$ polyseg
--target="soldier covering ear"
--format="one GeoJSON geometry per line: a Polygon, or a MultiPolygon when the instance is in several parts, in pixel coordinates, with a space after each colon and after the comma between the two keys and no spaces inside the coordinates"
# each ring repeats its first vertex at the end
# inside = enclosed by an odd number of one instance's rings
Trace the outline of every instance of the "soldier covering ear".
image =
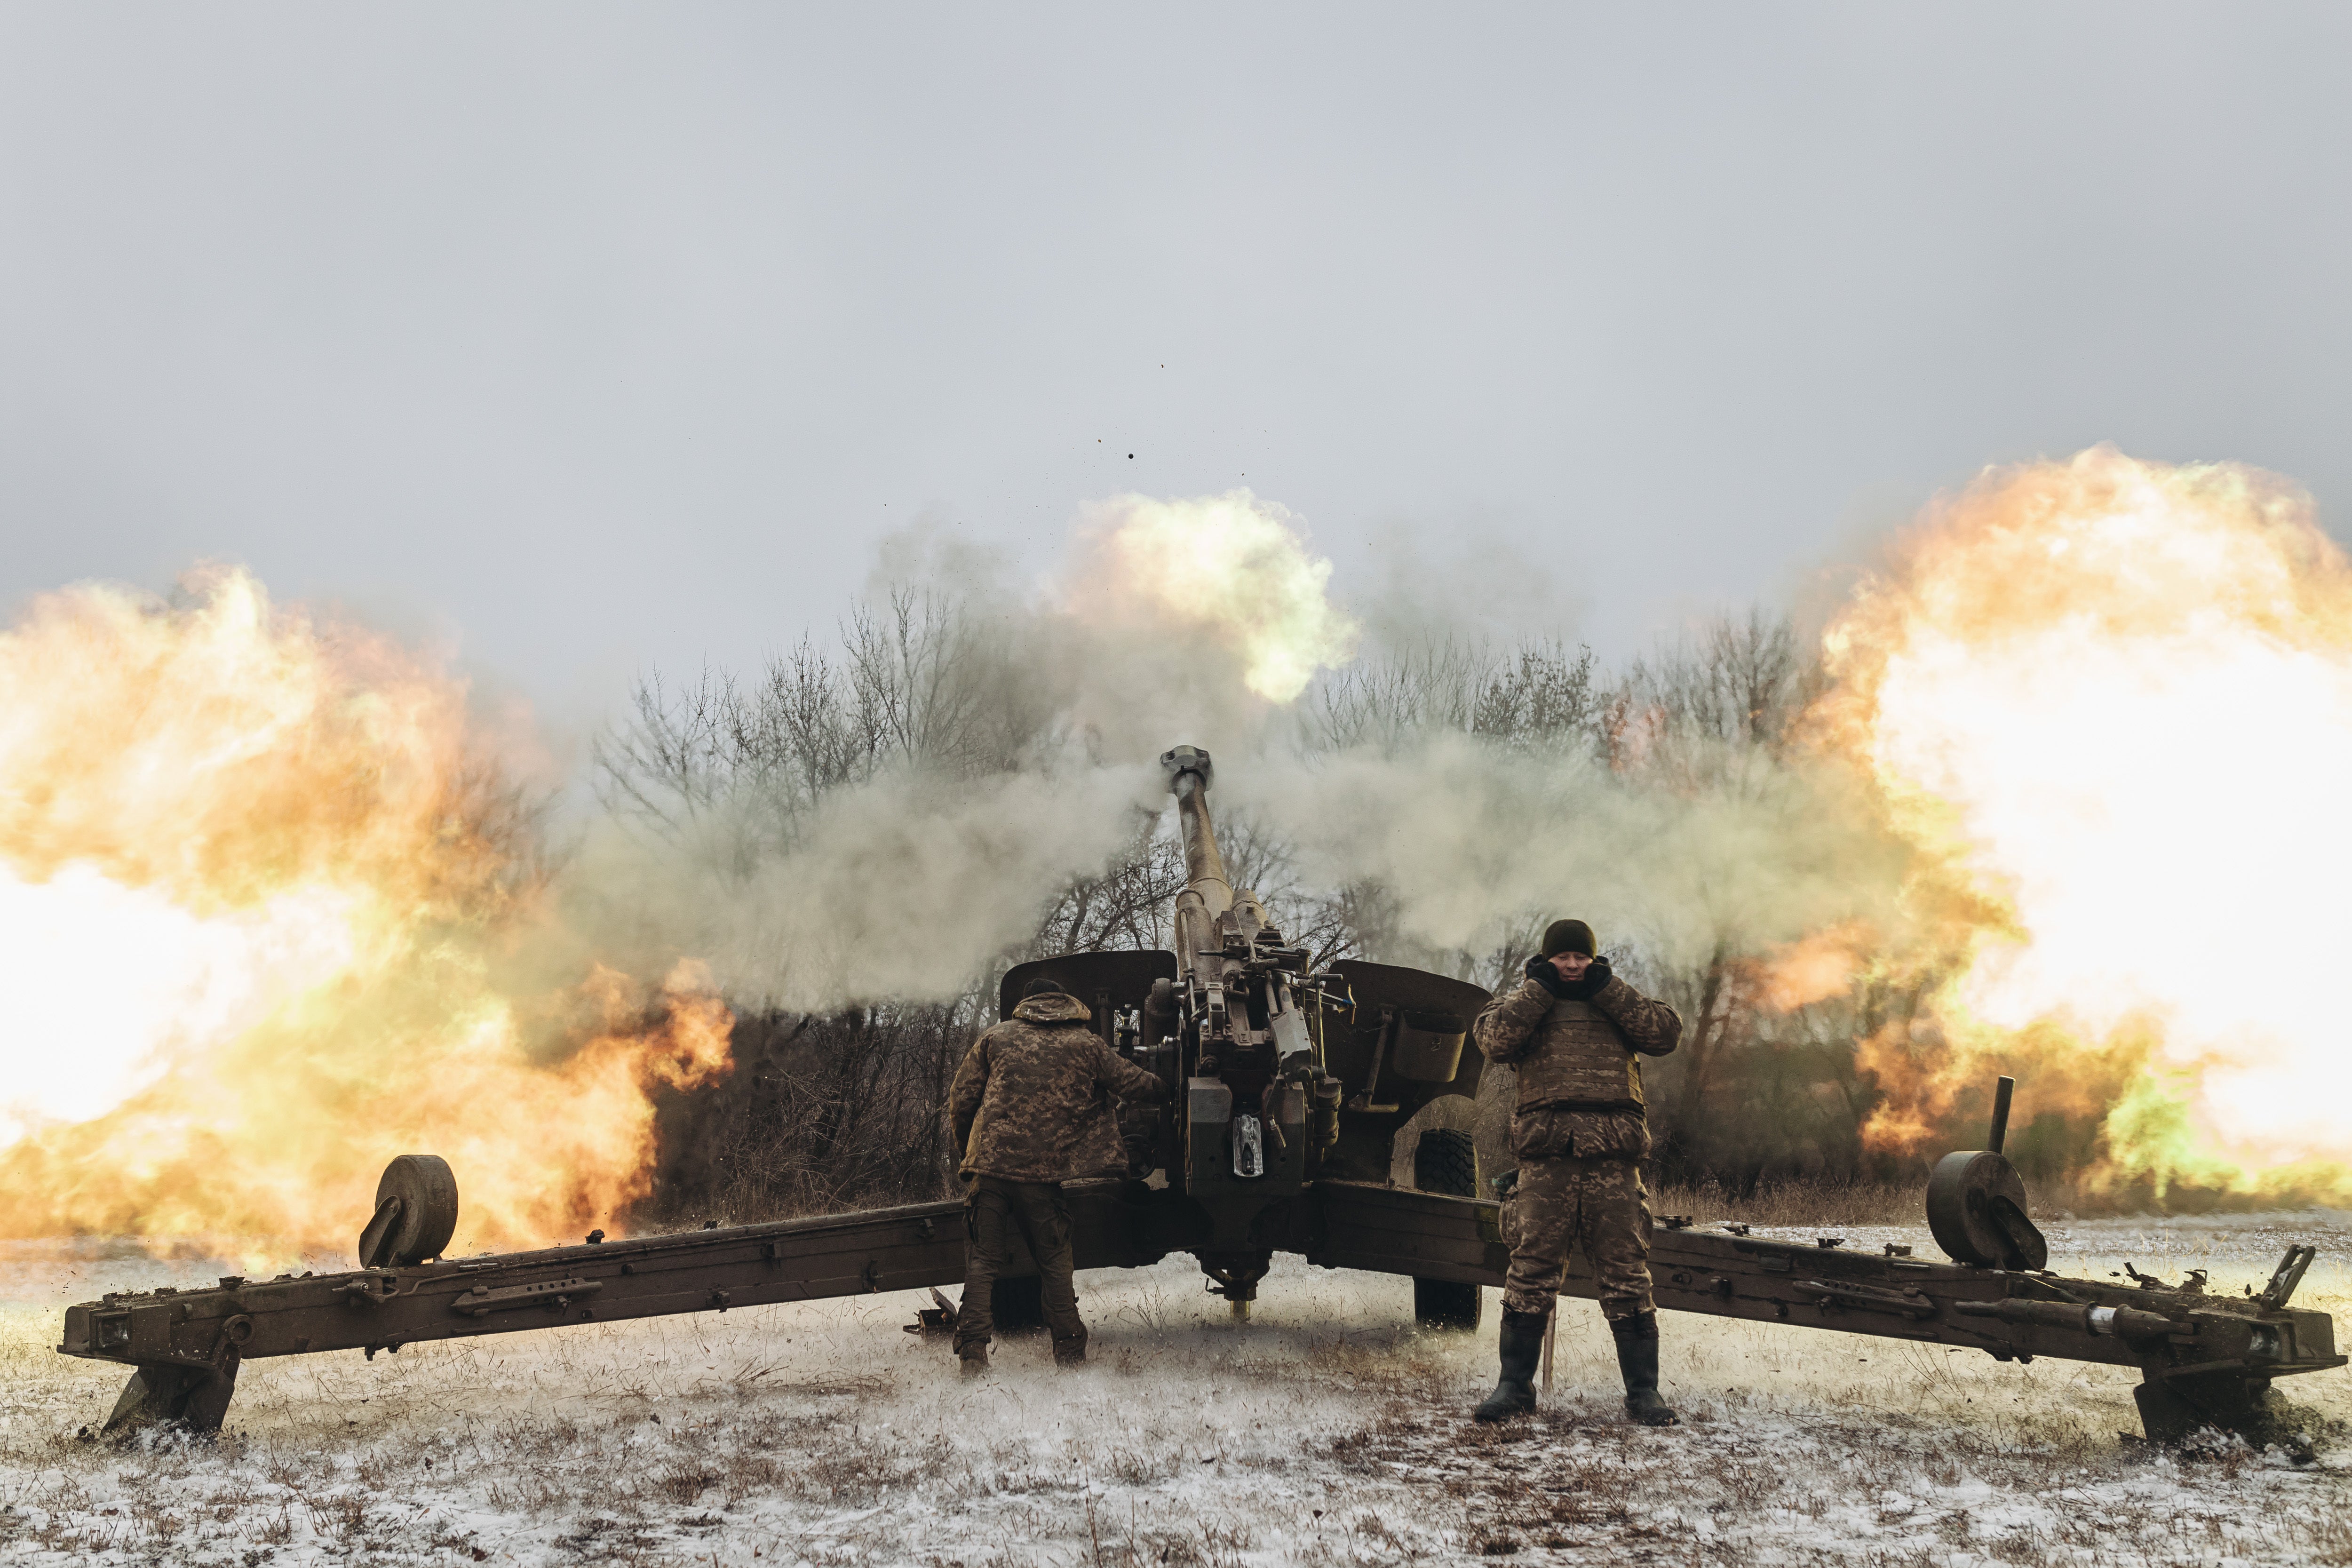
{"type": "Polygon", "coordinates": [[[1496,1421],[1536,1407],[1534,1380],[1547,1313],[1553,1311],[1571,1248],[1583,1253],[1601,1285],[1601,1307],[1615,1339],[1629,1414],[1647,1425],[1671,1424],[1676,1417],[1658,1396],[1656,1317],[1647,1264],[1650,1217],[1636,1163],[1649,1150],[1639,1057],[1668,1055],[1677,1045],[1682,1022],[1671,1007],[1642,995],[1598,956],[1593,931],[1580,919],[1552,921],[1520,987],[1496,996],[1475,1022],[1474,1037],[1487,1059],[1518,1068],[1511,1141],[1520,1162],[1500,1340],[1501,1374],[1496,1390],[1475,1412],[1480,1421],[1496,1421]]]}

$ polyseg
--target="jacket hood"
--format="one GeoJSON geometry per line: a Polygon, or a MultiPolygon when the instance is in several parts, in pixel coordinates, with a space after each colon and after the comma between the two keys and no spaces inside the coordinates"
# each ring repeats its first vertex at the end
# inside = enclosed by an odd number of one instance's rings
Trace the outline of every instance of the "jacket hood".
{"type": "Polygon", "coordinates": [[[1046,993],[1022,1000],[1013,1010],[1013,1017],[1034,1024],[1066,1023],[1084,1023],[1091,1020],[1091,1010],[1076,997],[1062,993],[1046,993]]]}

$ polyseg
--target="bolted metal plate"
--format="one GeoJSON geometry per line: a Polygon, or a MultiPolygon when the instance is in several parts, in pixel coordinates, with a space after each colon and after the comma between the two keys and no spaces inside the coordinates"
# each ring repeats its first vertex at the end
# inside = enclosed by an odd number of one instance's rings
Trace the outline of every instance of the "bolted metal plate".
{"type": "Polygon", "coordinates": [[[1415,969],[1349,959],[1331,963],[1330,971],[1346,979],[1357,1010],[1356,1026],[1365,1026],[1377,1020],[1379,1008],[1385,1005],[1405,1012],[1412,1027],[1433,1034],[1457,1034],[1466,1031],[1491,994],[1475,984],[1415,969]]]}

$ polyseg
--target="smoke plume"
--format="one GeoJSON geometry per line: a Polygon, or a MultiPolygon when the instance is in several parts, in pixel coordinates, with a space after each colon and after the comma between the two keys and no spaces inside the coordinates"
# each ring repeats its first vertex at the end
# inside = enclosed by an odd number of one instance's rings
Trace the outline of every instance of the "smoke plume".
{"type": "Polygon", "coordinates": [[[2330,888],[2352,870],[2331,789],[2352,761],[2352,576],[2291,488],[2241,468],[2167,468],[2102,451],[1996,475],[1932,510],[1814,642],[1769,613],[1712,621],[1618,671],[1558,641],[1501,648],[1435,626],[1369,652],[1298,518],[1244,492],[1182,501],[1121,496],[1078,516],[1066,568],[1039,588],[906,539],[835,635],[806,637],[759,670],[646,680],[595,751],[593,795],[551,838],[506,735],[429,657],[269,600],[247,575],[205,573],[169,604],[94,586],[47,596],[0,640],[0,959],[22,1010],[0,1121],[1,1229],[199,1237],[259,1249],[342,1246],[389,1154],[427,1149],[459,1163],[467,1200],[460,1246],[543,1240],[620,1217],[648,1189],[658,1095],[725,1077],[732,1006],[813,1013],[921,1002],[944,1007],[934,1036],[980,1023],[992,978],[1024,955],[1159,943],[1180,873],[1156,754],[1183,742],[1217,754],[1215,805],[1236,876],[1307,946],[1506,983],[1548,918],[1582,915],[1625,972],[1685,1011],[1685,1047],[1655,1077],[1658,1123],[1685,1167],[1760,1169],[1765,1158],[1839,1168],[1937,1152],[1995,1067],[2029,1069],[2028,1099],[2117,1181],[2257,1192],[2341,1190],[2352,1151],[2331,1109],[2345,1085],[2329,1031],[2330,888]]]}

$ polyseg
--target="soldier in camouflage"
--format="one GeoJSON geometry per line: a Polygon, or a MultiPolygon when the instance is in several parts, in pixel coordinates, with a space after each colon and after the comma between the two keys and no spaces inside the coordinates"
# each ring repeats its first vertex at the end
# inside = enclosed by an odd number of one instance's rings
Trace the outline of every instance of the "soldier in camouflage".
{"type": "Polygon", "coordinates": [[[1583,1254],[1598,1279],[1600,1306],[1614,1337],[1630,1415],[1645,1425],[1672,1425],[1677,1418],[1658,1395],[1658,1333],[1647,1261],[1651,1219],[1636,1162],[1650,1152],[1639,1057],[1668,1055],[1678,1043],[1682,1020],[1664,1004],[1645,998],[1598,956],[1591,928],[1580,920],[1560,920],[1547,928],[1540,954],[1528,960],[1523,984],[1495,996],[1475,1023],[1475,1042],[1487,1059],[1517,1066],[1517,1089],[1511,1140],[1519,1163],[1517,1184],[1505,1205],[1504,1227],[1513,1252],[1504,1296],[1498,1386],[1474,1414],[1482,1423],[1531,1411],[1546,1315],[1553,1310],[1573,1247],[1583,1254]]]}
{"type": "Polygon", "coordinates": [[[957,1315],[954,1345],[966,1375],[985,1372],[993,1328],[992,1292],[996,1279],[1008,1267],[1014,1237],[1024,1241],[1040,1271],[1043,1302],[1058,1365],[1084,1362],[1087,1331],[1076,1308],[1069,1219],[1060,1184],[1074,1177],[1125,1172],[1112,1096],[1155,1100],[1166,1094],[1161,1079],[1116,1055],[1090,1027],[1091,1010],[1050,977],[1030,980],[1012,1017],[982,1033],[968,1051],[951,1084],[949,1109],[963,1175],[971,1182],[966,1205],[968,1246],[965,1287],[957,1315]]]}

